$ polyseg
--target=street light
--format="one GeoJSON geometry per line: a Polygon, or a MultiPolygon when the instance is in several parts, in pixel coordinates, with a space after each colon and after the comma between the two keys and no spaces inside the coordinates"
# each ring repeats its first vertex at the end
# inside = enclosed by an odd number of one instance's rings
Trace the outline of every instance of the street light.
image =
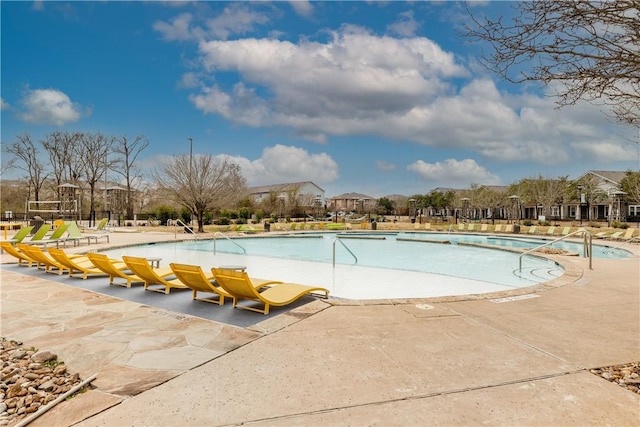
{"type": "Polygon", "coordinates": [[[191,180],[192,174],[192,170],[193,148],[193,139],[191,138],[187,138],[190,144],[190,163],[189,176],[189,180],[191,180]]]}
{"type": "Polygon", "coordinates": [[[578,213],[580,222],[580,225],[582,225],[582,205],[584,202],[583,186],[582,185],[578,185],[577,187],[579,195],[578,213]]]}
{"type": "Polygon", "coordinates": [[[469,211],[470,199],[466,197],[465,197],[461,199],[463,208],[463,217],[468,220],[469,220],[469,211]]]}
{"type": "Polygon", "coordinates": [[[279,197],[278,195],[279,205],[279,212],[280,222],[282,222],[284,206],[285,202],[285,197],[281,195],[279,197]]]}
{"type": "Polygon", "coordinates": [[[413,222],[415,222],[416,204],[416,199],[412,198],[408,200],[408,201],[410,205],[410,208],[412,212],[413,222]]]}
{"type": "Polygon", "coordinates": [[[509,196],[510,201],[511,199],[513,215],[514,219],[517,219],[517,222],[519,222],[520,216],[519,196],[515,195],[511,195],[513,196],[509,196]]]}

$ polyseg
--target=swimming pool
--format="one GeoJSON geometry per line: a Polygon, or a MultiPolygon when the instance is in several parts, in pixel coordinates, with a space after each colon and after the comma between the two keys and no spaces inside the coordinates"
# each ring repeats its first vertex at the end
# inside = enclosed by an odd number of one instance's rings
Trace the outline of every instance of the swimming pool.
{"type": "MultiPolygon", "coordinates": [[[[540,240],[490,236],[428,233],[376,233],[372,234],[300,233],[289,235],[274,235],[233,239],[197,240],[129,247],[106,252],[115,258],[125,255],[163,258],[163,266],[173,261],[199,265],[208,271],[212,266],[245,265],[252,276],[328,287],[332,297],[355,299],[413,298],[477,294],[522,288],[557,278],[563,273],[562,267],[550,260],[535,256],[525,256],[522,272],[518,270],[519,253],[462,245],[467,243],[519,248],[536,246],[545,242],[540,240]]],[[[594,246],[594,257],[624,257],[627,252],[594,246]]],[[[582,243],[562,242],[562,247],[572,252],[582,252],[582,243]]]]}

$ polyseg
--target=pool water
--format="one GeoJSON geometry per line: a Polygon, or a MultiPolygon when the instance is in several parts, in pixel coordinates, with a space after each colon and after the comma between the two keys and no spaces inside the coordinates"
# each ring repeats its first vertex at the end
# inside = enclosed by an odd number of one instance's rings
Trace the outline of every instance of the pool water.
{"type": "MultiPolygon", "coordinates": [[[[428,233],[391,233],[361,234],[310,233],[261,237],[245,237],[236,239],[218,238],[214,240],[198,240],[137,246],[111,250],[107,253],[115,258],[125,255],[162,258],[164,265],[173,262],[201,265],[207,272],[212,266],[231,265],[244,265],[251,276],[329,287],[332,296],[353,299],[412,298],[483,293],[520,288],[551,280],[564,274],[562,267],[550,260],[537,256],[523,256],[523,270],[519,270],[519,253],[464,245],[458,243],[488,244],[502,247],[531,248],[545,242],[540,240],[490,236],[428,233]]],[[[594,257],[625,257],[629,252],[594,246],[594,257]]],[[[583,244],[563,241],[552,246],[581,254],[583,244]]]]}

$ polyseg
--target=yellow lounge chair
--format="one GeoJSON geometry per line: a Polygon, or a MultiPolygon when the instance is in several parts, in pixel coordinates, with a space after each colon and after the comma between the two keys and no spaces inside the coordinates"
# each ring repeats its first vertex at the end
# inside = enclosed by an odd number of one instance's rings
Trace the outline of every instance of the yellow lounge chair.
{"type": "Polygon", "coordinates": [[[488,231],[488,223],[487,225],[486,223],[481,225],[481,230],[479,231],[486,232],[488,231]]]}
{"type": "Polygon", "coordinates": [[[564,227],[562,231],[561,230],[561,235],[563,235],[564,236],[569,234],[571,230],[571,227],[564,227]]]}
{"type": "Polygon", "coordinates": [[[550,226],[548,229],[546,234],[549,235],[553,235],[555,234],[556,226],[550,226]]]}
{"type": "Polygon", "coordinates": [[[507,233],[513,233],[514,231],[514,225],[512,224],[506,224],[505,227],[504,232],[507,233]]]}
{"type": "Polygon", "coordinates": [[[468,227],[468,231],[474,231],[475,225],[473,224],[469,224],[468,227]]]}
{"type": "Polygon", "coordinates": [[[145,290],[149,290],[166,294],[169,294],[171,289],[190,289],[178,279],[170,280],[166,278],[174,274],[173,271],[168,267],[157,269],[152,268],[147,259],[142,257],[122,256],[125,263],[133,273],[144,281],[144,286],[145,290]],[[158,287],[149,287],[153,285],[161,285],[158,287]]]}
{"type": "Polygon", "coordinates": [[[4,251],[16,258],[17,258],[19,267],[25,265],[30,267],[34,264],[37,264],[37,262],[31,258],[24,252],[19,249],[9,242],[0,242],[0,248],[4,251]]]}
{"type": "MultiPolygon", "coordinates": [[[[69,270],[69,276],[73,277],[76,272],[82,273],[82,279],[87,279],[88,275],[97,276],[95,275],[102,276],[106,274],[104,272],[96,267],[87,256],[80,258],[73,259],[64,252],[64,250],[57,248],[48,248],[48,252],[52,258],[69,270]]],[[[113,264],[115,268],[125,269],[126,265],[122,262],[117,262],[113,264]]]]}
{"type": "Polygon", "coordinates": [[[622,236],[624,232],[620,231],[619,231],[611,234],[610,236],[606,237],[606,239],[611,240],[616,240],[622,236]]]}
{"type": "Polygon", "coordinates": [[[536,232],[536,230],[537,226],[533,225],[534,226],[530,226],[528,230],[528,234],[535,234],[536,232]]]}
{"type": "MultiPolygon", "coordinates": [[[[17,244],[18,248],[34,261],[39,269],[44,268],[45,272],[56,273],[60,275],[69,270],[69,268],[59,262],[48,254],[43,251],[40,247],[26,244],[17,244]]],[[[80,256],[76,256],[76,262],[86,264],[91,264],[87,257],[80,256]]]]}
{"type": "Polygon", "coordinates": [[[500,224],[496,224],[498,225],[495,225],[494,231],[497,232],[502,232],[502,225],[500,224]]]}
{"type": "Polygon", "coordinates": [[[215,303],[220,305],[224,304],[225,297],[231,298],[231,295],[230,295],[216,284],[213,277],[206,277],[200,266],[190,265],[185,264],[171,263],[170,267],[178,279],[187,286],[193,290],[192,295],[194,300],[215,303]],[[215,298],[200,298],[197,296],[198,292],[212,293],[218,296],[215,298]]]}
{"type": "Polygon", "coordinates": [[[623,235],[619,235],[615,237],[613,237],[614,240],[627,241],[632,239],[635,230],[632,228],[628,228],[624,234],[623,235]]]}
{"type": "Polygon", "coordinates": [[[130,288],[132,283],[144,283],[144,280],[133,274],[129,274],[123,269],[119,269],[118,261],[110,258],[107,255],[98,253],[88,253],[87,256],[94,266],[99,269],[109,276],[111,285],[123,286],[129,288],[130,288]],[[125,279],[127,283],[117,283],[113,281],[117,278],[125,279]]]}
{"type": "Polygon", "coordinates": [[[268,315],[270,306],[283,306],[291,303],[306,295],[314,293],[324,293],[324,297],[328,298],[329,290],[324,288],[291,283],[277,283],[267,287],[263,290],[259,290],[249,277],[247,273],[243,271],[217,268],[213,268],[212,272],[218,285],[233,297],[233,306],[244,309],[261,313],[268,315]],[[243,299],[257,301],[263,304],[263,309],[245,305],[238,305],[238,301],[243,299]]]}

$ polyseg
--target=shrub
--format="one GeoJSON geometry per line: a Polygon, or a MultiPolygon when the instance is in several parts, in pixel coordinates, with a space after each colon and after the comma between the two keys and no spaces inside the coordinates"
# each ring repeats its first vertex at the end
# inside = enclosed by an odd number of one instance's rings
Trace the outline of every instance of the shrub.
{"type": "Polygon", "coordinates": [[[157,218],[159,221],[161,225],[166,225],[168,220],[172,219],[177,217],[178,214],[176,210],[168,206],[159,206],[157,209],[157,218]]]}
{"type": "Polygon", "coordinates": [[[530,226],[532,225],[532,221],[528,219],[526,220],[524,220],[523,223],[524,226],[530,226]]]}
{"type": "Polygon", "coordinates": [[[231,221],[228,217],[220,217],[214,221],[214,224],[217,225],[228,225],[232,222],[231,221]]]}
{"type": "Polygon", "coordinates": [[[241,225],[242,224],[247,224],[247,219],[243,218],[238,218],[235,220],[235,224],[241,225]]]}
{"type": "Polygon", "coordinates": [[[590,222],[589,225],[590,227],[595,228],[599,228],[602,226],[599,223],[595,222],[590,222]]]}

